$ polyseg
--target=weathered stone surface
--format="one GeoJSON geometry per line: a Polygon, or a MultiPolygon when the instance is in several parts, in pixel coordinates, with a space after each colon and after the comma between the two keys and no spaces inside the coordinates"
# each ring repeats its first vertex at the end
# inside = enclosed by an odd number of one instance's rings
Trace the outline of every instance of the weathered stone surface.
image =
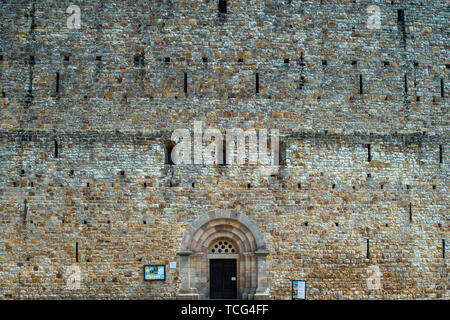
{"type": "MultiPolygon", "coordinates": [[[[448,4],[444,1],[333,1],[229,0],[227,14],[217,15],[217,1],[76,1],[81,10],[81,29],[67,29],[67,1],[1,1],[0,76],[0,105],[0,298],[170,299],[207,297],[207,287],[193,288],[193,284],[207,281],[201,253],[186,254],[196,231],[214,216],[230,226],[220,232],[234,232],[244,239],[241,246],[267,248],[267,276],[263,269],[259,279],[267,280],[271,299],[291,299],[291,280],[307,280],[307,299],[450,299],[448,253],[443,256],[443,239],[449,244],[448,135],[448,72],[450,64],[448,4]],[[261,175],[258,166],[165,165],[165,146],[175,128],[193,129],[193,121],[203,121],[204,128],[232,128],[279,129],[285,149],[285,161],[277,175],[261,175]],[[167,264],[167,281],[143,281],[144,264],[167,264]],[[367,7],[374,4],[381,8],[381,30],[367,29],[367,7]],[[81,288],[68,289],[66,269],[75,264],[81,269],[81,288]],[[381,273],[381,289],[371,290],[367,287],[368,266],[377,265],[381,273]],[[190,259],[192,265],[169,269],[169,262],[190,259]],[[405,25],[397,22],[397,9],[405,9],[405,25]],[[184,292],[181,288],[189,271],[193,279],[184,292]],[[254,82],[259,73],[259,94],[254,82]],[[364,90],[360,94],[360,74],[364,90]],[[367,238],[371,252],[367,258],[367,238]],[[368,144],[372,158],[368,162],[368,144]]],[[[251,288],[258,280],[259,266],[253,253],[240,252],[242,265],[238,280],[245,292],[240,297],[257,299],[268,296],[251,288]]],[[[211,239],[198,233],[199,247],[211,239]]]]}

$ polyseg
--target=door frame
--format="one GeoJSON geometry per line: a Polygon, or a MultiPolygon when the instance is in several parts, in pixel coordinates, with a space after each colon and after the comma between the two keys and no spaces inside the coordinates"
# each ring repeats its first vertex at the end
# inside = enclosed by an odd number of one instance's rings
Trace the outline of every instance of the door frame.
{"type": "Polygon", "coordinates": [[[211,294],[210,290],[211,284],[211,278],[210,271],[211,273],[210,260],[213,259],[232,259],[236,260],[236,297],[237,299],[241,299],[240,294],[240,278],[239,274],[240,271],[239,254],[214,254],[210,253],[212,254],[207,254],[208,264],[208,299],[211,299],[211,294]]]}

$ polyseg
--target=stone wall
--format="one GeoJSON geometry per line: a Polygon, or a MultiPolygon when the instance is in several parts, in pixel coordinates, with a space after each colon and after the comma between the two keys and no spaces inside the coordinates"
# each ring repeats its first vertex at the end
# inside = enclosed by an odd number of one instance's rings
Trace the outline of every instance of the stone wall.
{"type": "Polygon", "coordinates": [[[167,282],[143,281],[143,264],[165,264],[176,260],[185,231],[198,217],[221,208],[245,214],[256,222],[267,243],[269,292],[274,299],[291,299],[291,280],[307,280],[307,299],[406,298],[449,299],[448,252],[449,226],[448,203],[448,139],[449,5],[444,1],[271,1],[267,0],[227,1],[227,14],[218,14],[217,1],[199,0],[179,1],[5,1],[0,4],[1,27],[0,52],[1,119],[0,124],[0,221],[0,298],[120,298],[149,299],[176,298],[182,280],[180,270],[167,268],[167,282]],[[206,128],[279,129],[286,159],[276,176],[261,175],[258,166],[166,165],[165,146],[175,128],[193,128],[193,121],[202,121],[206,128]],[[66,8],[73,3],[81,8],[81,29],[68,29],[66,8]],[[66,268],[74,264],[81,268],[81,289],[68,290],[66,268]],[[367,29],[367,7],[375,4],[381,9],[381,30],[367,29]],[[381,272],[381,290],[368,290],[368,266],[377,265],[381,272]],[[397,21],[399,9],[404,9],[405,23],[397,21]]]}

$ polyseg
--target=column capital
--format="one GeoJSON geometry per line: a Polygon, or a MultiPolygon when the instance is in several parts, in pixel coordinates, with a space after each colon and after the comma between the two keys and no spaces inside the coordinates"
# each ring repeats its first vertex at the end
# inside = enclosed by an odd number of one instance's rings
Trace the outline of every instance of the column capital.
{"type": "Polygon", "coordinates": [[[260,256],[266,256],[270,254],[270,251],[266,249],[257,249],[254,253],[255,255],[260,256]]]}

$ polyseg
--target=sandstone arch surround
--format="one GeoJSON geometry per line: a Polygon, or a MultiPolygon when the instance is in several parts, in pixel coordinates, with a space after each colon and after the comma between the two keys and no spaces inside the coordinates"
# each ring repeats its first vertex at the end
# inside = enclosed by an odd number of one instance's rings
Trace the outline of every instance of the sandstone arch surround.
{"type": "Polygon", "coordinates": [[[215,240],[221,238],[230,239],[237,247],[237,254],[219,254],[224,258],[237,258],[238,290],[238,298],[245,299],[270,299],[267,268],[267,256],[269,252],[266,247],[263,235],[254,221],[246,215],[239,212],[228,210],[216,210],[201,216],[197,219],[187,228],[178,253],[181,279],[181,287],[177,295],[177,299],[209,299],[209,258],[217,258],[217,255],[208,254],[207,250],[215,240]]]}

